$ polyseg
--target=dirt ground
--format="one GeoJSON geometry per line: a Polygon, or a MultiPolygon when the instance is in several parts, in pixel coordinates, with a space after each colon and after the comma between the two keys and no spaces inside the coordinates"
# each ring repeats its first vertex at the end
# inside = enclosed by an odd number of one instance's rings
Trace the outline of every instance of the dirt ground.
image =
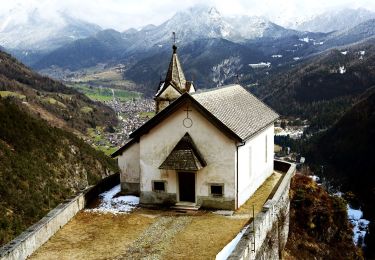
{"type": "Polygon", "coordinates": [[[151,223],[155,221],[155,218],[136,214],[123,214],[119,215],[107,214],[99,214],[80,212],[66,225],[60,230],[46,243],[29,258],[32,259],[107,259],[121,254],[151,223]]]}
{"type": "Polygon", "coordinates": [[[279,181],[282,174],[274,173],[238,211],[232,216],[224,216],[201,210],[194,212],[180,213],[169,210],[154,210],[140,208],[129,214],[104,214],[81,212],[76,216],[29,258],[31,259],[214,259],[217,253],[236,236],[239,232],[251,220],[253,204],[255,209],[255,215],[259,212],[279,181]]]}

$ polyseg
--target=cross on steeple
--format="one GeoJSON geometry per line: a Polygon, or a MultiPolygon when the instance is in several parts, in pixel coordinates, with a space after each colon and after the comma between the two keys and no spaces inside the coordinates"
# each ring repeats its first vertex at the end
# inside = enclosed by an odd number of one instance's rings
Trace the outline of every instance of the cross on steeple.
{"type": "Polygon", "coordinates": [[[176,53],[177,49],[176,42],[177,39],[176,34],[175,32],[172,32],[173,47],[173,53],[176,53]]]}
{"type": "Polygon", "coordinates": [[[176,44],[177,36],[176,38],[176,33],[174,32],[172,32],[172,37],[174,46],[176,44]]]}
{"type": "Polygon", "coordinates": [[[240,74],[237,74],[235,75],[236,79],[236,83],[239,84],[240,84],[239,75],[240,74]]]}

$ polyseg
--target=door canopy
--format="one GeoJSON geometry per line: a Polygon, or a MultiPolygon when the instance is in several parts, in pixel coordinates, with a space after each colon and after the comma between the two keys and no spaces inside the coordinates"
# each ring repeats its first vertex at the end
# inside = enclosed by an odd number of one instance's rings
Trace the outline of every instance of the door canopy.
{"type": "Polygon", "coordinates": [[[206,166],[207,164],[203,157],[197,148],[192,139],[190,135],[187,132],[176,145],[171,152],[167,157],[163,163],[159,167],[159,169],[173,170],[186,171],[197,171],[206,166]]]}

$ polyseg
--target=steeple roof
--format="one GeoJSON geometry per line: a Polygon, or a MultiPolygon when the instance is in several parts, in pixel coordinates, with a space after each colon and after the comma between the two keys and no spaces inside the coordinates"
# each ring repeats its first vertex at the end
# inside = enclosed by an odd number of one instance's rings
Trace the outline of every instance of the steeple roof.
{"type": "Polygon", "coordinates": [[[165,84],[169,84],[173,85],[178,88],[181,92],[185,92],[182,90],[185,90],[186,86],[186,81],[179,59],[177,53],[177,46],[173,44],[173,52],[172,56],[166,76],[165,80],[165,84]]]}

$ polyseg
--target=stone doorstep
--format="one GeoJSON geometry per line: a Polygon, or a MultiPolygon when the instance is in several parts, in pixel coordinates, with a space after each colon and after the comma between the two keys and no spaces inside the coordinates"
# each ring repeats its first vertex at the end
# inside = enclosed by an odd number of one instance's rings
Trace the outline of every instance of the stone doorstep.
{"type": "Polygon", "coordinates": [[[173,209],[176,210],[192,210],[196,211],[199,210],[200,206],[195,203],[191,202],[177,202],[174,206],[170,207],[173,209]]]}

